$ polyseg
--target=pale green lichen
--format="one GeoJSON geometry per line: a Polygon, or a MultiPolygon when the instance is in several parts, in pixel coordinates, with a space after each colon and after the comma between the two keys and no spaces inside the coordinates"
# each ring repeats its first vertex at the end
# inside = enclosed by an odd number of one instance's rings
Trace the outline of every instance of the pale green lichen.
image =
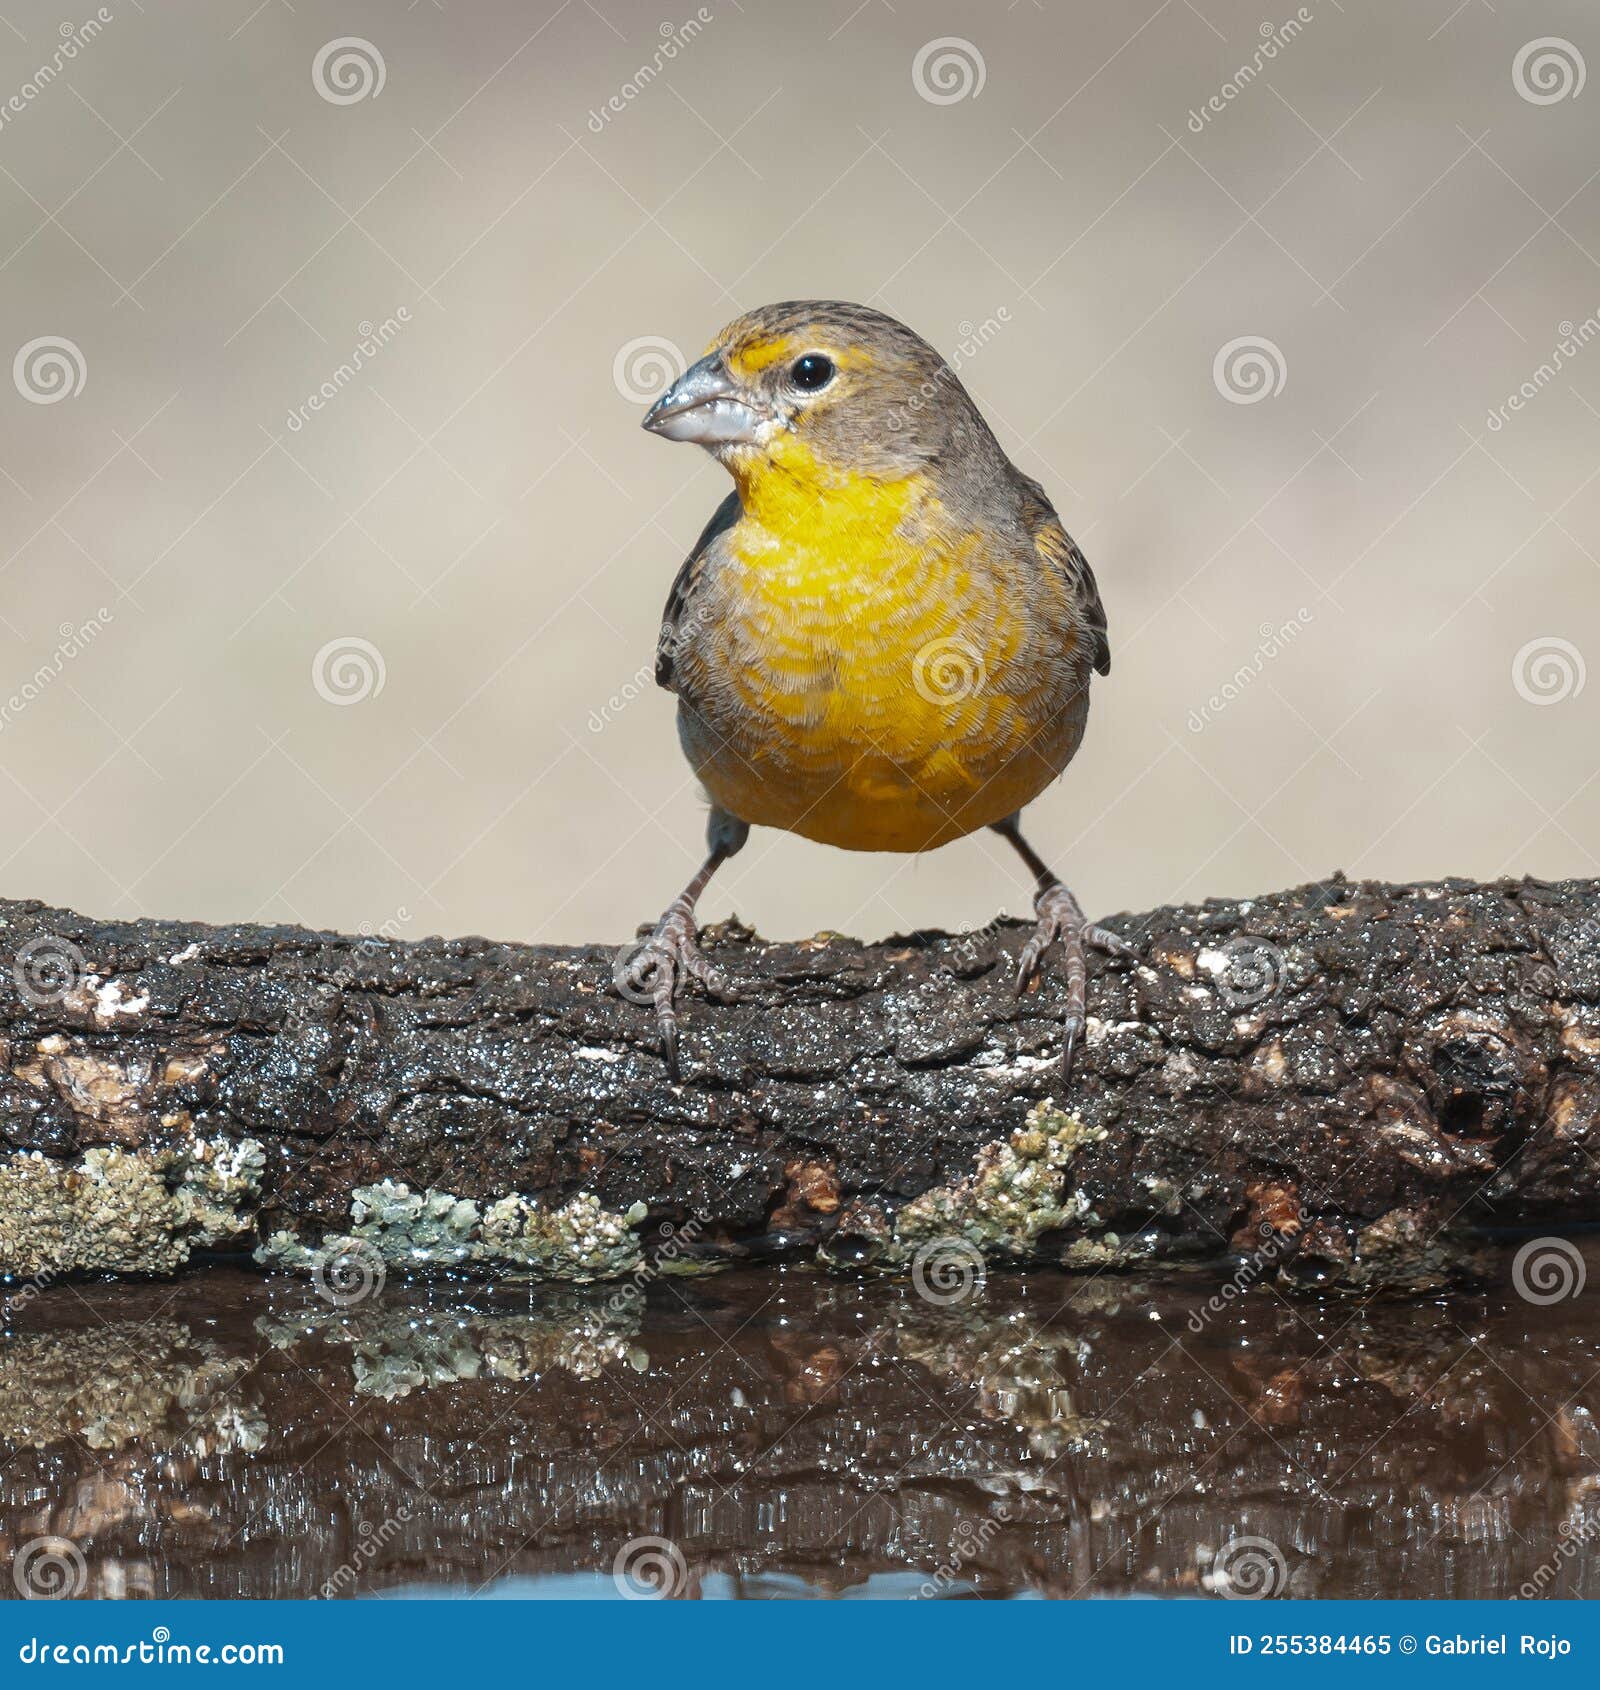
{"type": "Polygon", "coordinates": [[[311,1272],[339,1252],[365,1253],[403,1270],[434,1269],[491,1270],[499,1278],[583,1282],[624,1277],[642,1266],[643,1254],[635,1229],[649,1211],[638,1201],[622,1213],[606,1210],[594,1194],[583,1193],[554,1209],[514,1192],[483,1204],[435,1189],[415,1194],[405,1184],[387,1180],[352,1192],[350,1229],[310,1245],[293,1232],[276,1231],[257,1252],[258,1261],[311,1272]]]}
{"type": "MultiPolygon", "coordinates": [[[[902,1268],[914,1261],[918,1249],[937,1240],[961,1237],[990,1259],[1027,1259],[1037,1254],[1038,1240],[1047,1233],[1094,1219],[1084,1196],[1068,1188],[1067,1169],[1081,1148],[1105,1138],[1104,1128],[1091,1127],[1048,1100],[1031,1108],[1023,1128],[980,1149],[972,1173],[950,1184],[935,1187],[906,1203],[867,1248],[871,1265],[886,1269],[902,1268]]],[[[862,1243],[862,1228],[849,1232],[852,1245],[862,1243]]]]}
{"type": "Polygon", "coordinates": [[[36,1152],[16,1154],[0,1163],[0,1274],[29,1279],[76,1271],[165,1275],[183,1266],[194,1249],[216,1247],[245,1235],[254,1223],[265,1152],[255,1140],[230,1141],[219,1138],[154,1149],[92,1148],[73,1165],[49,1160],[36,1152]]]}
{"type": "Polygon", "coordinates": [[[355,1189],[351,1204],[352,1236],[369,1241],[386,1261],[406,1261],[426,1266],[456,1267],[470,1260],[480,1220],[477,1204],[434,1189],[415,1194],[407,1185],[387,1179],[375,1185],[355,1189]]]}
{"type": "Polygon", "coordinates": [[[1107,1231],[1097,1236],[1074,1239],[1064,1248],[1059,1259],[1061,1267],[1078,1271],[1097,1271],[1108,1268],[1125,1268],[1152,1262],[1157,1255],[1158,1239],[1151,1231],[1144,1231],[1132,1237],[1122,1237],[1117,1232],[1107,1231]]]}
{"type": "Polygon", "coordinates": [[[580,1194],[558,1210],[548,1210],[515,1193],[494,1204],[483,1214],[481,1258],[528,1267],[548,1277],[577,1282],[622,1276],[642,1266],[642,1252],[634,1228],[647,1217],[647,1207],[638,1201],[622,1214],[606,1211],[592,1194],[580,1194]]]}
{"type": "Polygon", "coordinates": [[[960,1235],[989,1255],[1026,1256],[1033,1254],[1039,1236],[1083,1219],[1088,1207],[1080,1195],[1067,1191],[1066,1170],[1080,1148],[1105,1137],[1104,1129],[1088,1127],[1047,1101],[1032,1108],[1024,1125],[1005,1142],[994,1142],[981,1148],[973,1174],[948,1186],[936,1187],[907,1203],[896,1216],[895,1239],[907,1247],[940,1237],[960,1235]]]}

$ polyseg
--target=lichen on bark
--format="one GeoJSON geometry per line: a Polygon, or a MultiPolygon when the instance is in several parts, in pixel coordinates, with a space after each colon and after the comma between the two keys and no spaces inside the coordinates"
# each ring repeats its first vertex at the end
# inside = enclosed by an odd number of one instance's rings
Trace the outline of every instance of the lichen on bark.
{"type": "Polygon", "coordinates": [[[0,1164],[0,1275],[28,1279],[80,1272],[167,1274],[184,1265],[193,1251],[235,1244],[253,1232],[264,1156],[258,1142],[217,1138],[174,1147],[128,1150],[116,1146],[89,1148],[75,1164],[54,1163],[37,1152],[14,1154],[0,1164]]]}
{"type": "Polygon", "coordinates": [[[405,1184],[387,1180],[353,1192],[349,1230],[326,1233],[313,1243],[288,1230],[275,1231],[256,1253],[263,1264],[315,1271],[339,1257],[367,1255],[372,1262],[410,1272],[433,1270],[491,1273],[498,1278],[582,1282],[623,1277],[640,1267],[643,1258],[635,1229],[649,1211],[639,1202],[621,1214],[606,1211],[592,1193],[580,1193],[558,1208],[549,1208],[517,1192],[482,1203],[435,1190],[415,1194],[405,1184]]]}

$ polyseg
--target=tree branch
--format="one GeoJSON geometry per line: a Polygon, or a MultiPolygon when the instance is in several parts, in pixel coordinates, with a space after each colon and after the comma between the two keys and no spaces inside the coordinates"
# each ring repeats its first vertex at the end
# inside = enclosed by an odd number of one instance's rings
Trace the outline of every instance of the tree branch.
{"type": "Polygon", "coordinates": [[[1600,1212],[1600,882],[1354,884],[1339,878],[1267,897],[1161,909],[1108,924],[1138,945],[1140,960],[1091,959],[1090,1024],[1065,1091],[1057,1068],[1062,991],[1051,975],[1014,1002],[1008,975],[1027,928],[1005,920],[977,934],[767,943],[732,923],[706,933],[707,953],[740,984],[736,1004],[685,1001],[682,1084],[667,1076],[650,1011],[619,994],[615,949],[515,946],[475,938],[404,943],[277,927],[96,921],[33,903],[0,904],[0,1237],[0,1272],[170,1272],[199,1250],[258,1250],[258,1260],[347,1274],[419,1267],[574,1280],[778,1257],[887,1268],[979,1250],[992,1261],[1096,1266],[1245,1253],[1291,1279],[1358,1288],[1438,1284],[1453,1270],[1455,1238],[1477,1225],[1587,1222],[1600,1212]]]}

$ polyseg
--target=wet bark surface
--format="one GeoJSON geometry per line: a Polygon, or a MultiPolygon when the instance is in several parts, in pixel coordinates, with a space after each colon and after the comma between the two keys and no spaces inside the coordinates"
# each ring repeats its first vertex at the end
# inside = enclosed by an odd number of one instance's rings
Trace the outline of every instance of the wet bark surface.
{"type": "Polygon", "coordinates": [[[1150,1276],[997,1275],[940,1305],[899,1282],[743,1270],[690,1285],[547,1287],[515,1297],[483,1287],[389,1287],[354,1306],[332,1309],[305,1284],[225,1270],[160,1286],[61,1287],[6,1298],[0,1353],[0,1596],[55,1578],[58,1593],[89,1596],[270,1597],[535,1590],[608,1595],[621,1586],[673,1595],[833,1593],[1413,1597],[1600,1596],[1593,1541],[1600,1528],[1600,1354],[1595,1250],[1565,1254],[1563,1280],[1524,1300],[1508,1262],[1501,1291],[1443,1302],[1308,1303],[1201,1270],[1150,1276]]]}
{"type": "Polygon", "coordinates": [[[140,1150],[206,1139],[259,1141],[266,1155],[248,1244],[279,1227],[313,1238],[348,1228],[354,1191],[387,1179],[484,1202],[511,1191],[553,1206],[587,1193],[616,1214],[642,1203],[641,1247],[693,1226],[689,1258],[871,1260],[908,1199],[970,1178],[983,1146],[1005,1141],[1048,1096],[1092,1129],[1066,1173],[1078,1218],[1007,1247],[1012,1258],[1062,1261],[1075,1244],[1125,1262],[1236,1253],[1267,1240],[1304,1274],[1365,1285],[1404,1257],[1400,1278],[1430,1283],[1432,1242],[1471,1223],[1577,1223],[1600,1215],[1600,882],[1357,884],[1338,878],[1276,894],[1111,918],[1138,958],[1091,957],[1090,1021],[1068,1086],[1058,1076],[1062,985],[1051,971],[1018,1002],[1008,985],[1027,927],[1006,921],[974,934],[768,943],[733,925],[708,931],[706,952],[740,987],[736,1004],[684,1000],[682,1081],[666,1071],[650,1011],[620,995],[617,947],[521,947],[472,938],[403,943],[287,928],[93,920],[32,903],[0,903],[0,1144],[65,1164],[97,1145],[140,1150]]]}

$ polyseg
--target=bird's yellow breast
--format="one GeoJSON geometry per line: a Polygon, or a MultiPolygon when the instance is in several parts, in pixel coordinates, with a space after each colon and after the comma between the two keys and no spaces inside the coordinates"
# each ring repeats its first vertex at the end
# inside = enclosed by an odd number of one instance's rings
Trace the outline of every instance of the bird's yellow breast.
{"type": "Polygon", "coordinates": [[[1024,588],[980,534],[954,528],[924,474],[892,480],[828,471],[803,446],[788,439],[739,478],[743,513],[728,535],[705,658],[716,674],[715,698],[685,720],[685,744],[710,795],[733,815],[852,849],[925,850],[1011,813],[1032,798],[1063,764],[1040,754],[1039,707],[1013,684],[1025,670],[1014,663],[1029,620],[1024,588]]]}

